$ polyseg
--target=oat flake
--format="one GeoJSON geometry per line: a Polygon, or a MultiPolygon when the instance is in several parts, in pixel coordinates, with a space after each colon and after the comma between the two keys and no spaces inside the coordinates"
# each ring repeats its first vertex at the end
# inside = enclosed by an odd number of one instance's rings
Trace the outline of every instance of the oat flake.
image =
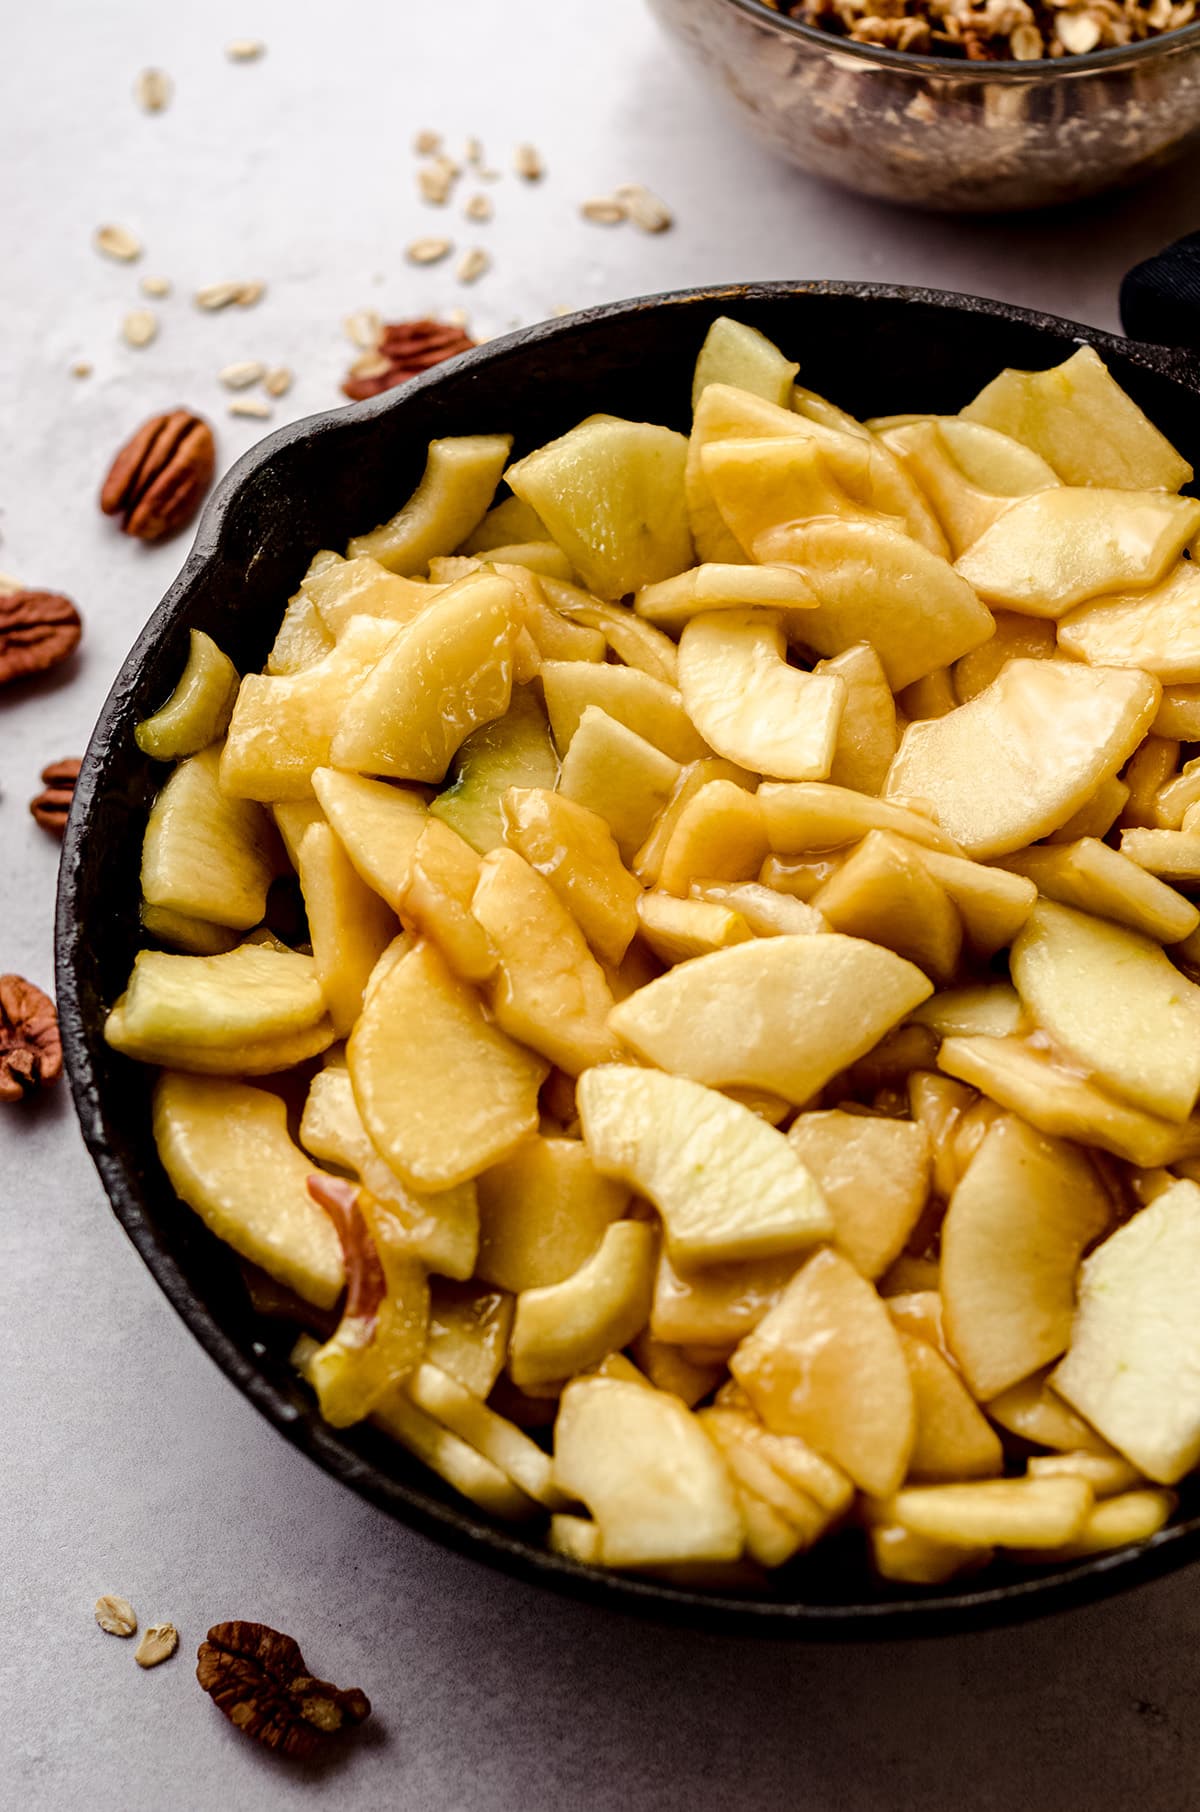
{"type": "Polygon", "coordinates": [[[544,165],[538,151],[532,144],[522,143],[516,147],[514,155],[514,168],[518,176],[527,181],[539,181],[544,175],[544,165]]]}
{"type": "Polygon", "coordinates": [[[151,67],[143,70],[136,79],[134,90],[135,98],[144,111],[151,113],[161,112],[169,105],[173,90],[171,78],[161,69],[151,67]]]}
{"type": "Polygon", "coordinates": [[[240,390],[253,385],[265,376],[266,366],[260,361],[247,360],[232,363],[221,370],[219,374],[219,381],[229,389],[240,390]]]}
{"type": "Polygon", "coordinates": [[[461,283],[473,283],[490,268],[491,262],[489,254],[481,248],[475,247],[467,251],[457,267],[456,276],[461,283]]]}
{"type": "Polygon", "coordinates": [[[614,196],[624,204],[629,219],[640,229],[649,233],[657,233],[668,229],[673,223],[673,216],[665,203],[642,184],[636,183],[618,186],[614,196]]]}
{"type": "Polygon", "coordinates": [[[142,1668],[149,1669],[168,1659],[176,1652],[179,1642],[179,1633],[171,1622],[165,1622],[147,1627],[135,1651],[135,1660],[142,1668]]]}
{"type": "Polygon", "coordinates": [[[348,338],[356,345],[365,350],[370,350],[377,346],[383,331],[382,319],[376,310],[364,309],[356,311],[345,318],[344,327],[348,338]]]}
{"type": "Polygon", "coordinates": [[[96,249],[105,256],[121,262],[130,262],[140,257],[143,249],[141,241],[128,228],[117,225],[103,225],[96,230],[93,242],[96,249]]]}
{"type": "Polygon", "coordinates": [[[227,59],[234,62],[251,62],[259,59],[266,53],[266,44],[260,40],[247,38],[234,40],[227,44],[225,51],[227,59]]]}
{"type": "Polygon", "coordinates": [[[231,402],[227,410],[231,416],[258,419],[269,419],[273,413],[270,403],[264,399],[246,396],[231,402]]]}
{"type": "Polygon", "coordinates": [[[287,393],[293,383],[293,374],[289,368],[280,366],[269,371],[263,381],[263,387],[270,396],[277,398],[287,393]]]}
{"type": "Polygon", "coordinates": [[[453,244],[450,239],[430,237],[418,239],[410,243],[406,249],[406,256],[411,263],[422,265],[437,263],[453,251],[453,244]]]}
{"type": "Polygon", "coordinates": [[[493,205],[489,197],[481,193],[476,193],[469,198],[464,209],[464,215],[467,219],[479,222],[485,222],[491,220],[493,216],[493,205]]]}
{"type": "Polygon", "coordinates": [[[418,132],[413,142],[414,153],[419,156],[431,156],[436,154],[440,151],[442,144],[442,138],[440,134],[430,129],[424,129],[418,132]]]}
{"type": "Polygon", "coordinates": [[[95,1620],[104,1632],[127,1638],[136,1632],[138,1625],[137,1615],[129,1601],[116,1594],[103,1594],[96,1602],[94,1609],[95,1620]]]}
{"type": "Polygon", "coordinates": [[[156,338],[158,330],[158,321],[153,312],[147,309],[135,309],[125,315],[122,325],[122,336],[131,347],[140,348],[149,344],[156,338]]]}
{"type": "Polygon", "coordinates": [[[581,204],[580,212],[583,218],[595,223],[609,225],[620,223],[628,217],[628,211],[624,202],[614,197],[597,197],[588,200],[581,204]]]}
{"type": "Polygon", "coordinates": [[[150,298],[159,299],[167,297],[171,294],[172,286],[171,281],[163,277],[150,275],[140,278],[139,287],[142,294],[150,298]]]}

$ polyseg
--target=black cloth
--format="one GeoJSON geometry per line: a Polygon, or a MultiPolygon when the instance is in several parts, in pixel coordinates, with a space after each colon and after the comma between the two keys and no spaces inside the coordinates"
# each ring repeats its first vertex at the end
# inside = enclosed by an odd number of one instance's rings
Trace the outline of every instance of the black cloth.
{"type": "Polygon", "coordinates": [[[1135,267],[1123,278],[1120,295],[1120,311],[1123,328],[1131,338],[1200,353],[1200,230],[1189,235],[1135,267]]]}

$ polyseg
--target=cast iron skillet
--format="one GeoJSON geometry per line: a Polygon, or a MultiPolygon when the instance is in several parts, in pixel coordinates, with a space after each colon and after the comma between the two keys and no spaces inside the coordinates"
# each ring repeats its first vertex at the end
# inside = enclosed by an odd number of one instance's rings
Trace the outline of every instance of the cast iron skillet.
{"type": "Polygon", "coordinates": [[[284,605],[318,547],[336,546],[394,512],[420,475],[431,436],[509,429],[521,454],[596,410],[688,427],[692,363],[711,319],[728,311],[760,328],[801,360],[804,382],[856,414],[956,410],[1003,366],[1041,368],[1061,360],[1085,336],[1169,438],[1200,468],[1200,366],[1186,357],[994,302],[927,291],[826,283],[780,283],[713,288],[623,302],[511,334],[368,402],[294,424],[269,437],[237,463],[208,504],[186,565],[131,651],[102,711],[80,773],[63,851],[56,931],[58,1001],[66,1060],[82,1132],[120,1222],[176,1311],[237,1387],[285,1436],[325,1469],[410,1526],[513,1575],[604,1605],[720,1629],[828,1639],[960,1631],[1068,1607],[1168,1572],[1200,1554],[1200,1491],[1184,1493],[1180,1520],[1142,1547],[1035,1574],[1012,1572],[922,1593],[873,1585],[853,1540],[832,1541],[784,1572],[767,1593],[698,1590],[589,1570],[543,1551],[536,1537],[490,1523],[397,1446],[370,1432],[336,1431],[323,1423],[286,1362],[292,1332],[253,1315],[235,1259],[176,1198],[157,1160],[149,1119],[150,1071],[109,1051],[101,1037],[105,1011],[124,985],[138,943],[139,855],[148,806],[165,772],[137,751],[132,727],[167,696],[184,665],[190,627],[207,630],[244,671],[262,666],[284,605]]]}

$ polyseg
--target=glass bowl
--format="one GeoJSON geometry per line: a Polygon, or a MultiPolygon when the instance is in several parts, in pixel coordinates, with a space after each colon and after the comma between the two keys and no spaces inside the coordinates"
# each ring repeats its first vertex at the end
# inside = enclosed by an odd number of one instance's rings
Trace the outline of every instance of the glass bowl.
{"type": "Polygon", "coordinates": [[[761,139],[798,167],[862,194],[933,210],[968,212],[1009,211],[1071,202],[1121,183],[1134,183],[1173,158],[1200,136],[1200,22],[1123,48],[1028,62],[979,62],[918,55],[857,43],[791,20],[756,0],[648,0],[656,17],[761,139]]]}

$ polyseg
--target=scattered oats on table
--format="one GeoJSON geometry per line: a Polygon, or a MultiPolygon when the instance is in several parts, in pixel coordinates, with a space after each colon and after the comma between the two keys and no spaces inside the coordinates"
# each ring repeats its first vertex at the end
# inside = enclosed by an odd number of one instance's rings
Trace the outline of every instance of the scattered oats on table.
{"type": "Polygon", "coordinates": [[[170,280],[160,276],[148,275],[142,277],[139,281],[139,289],[144,296],[154,299],[160,299],[168,297],[171,293],[172,287],[170,280]]]}
{"type": "Polygon", "coordinates": [[[473,283],[489,269],[491,264],[490,256],[483,248],[475,247],[467,251],[457,267],[456,276],[460,283],[473,283]]]}
{"type": "Polygon", "coordinates": [[[84,379],[90,377],[93,373],[93,367],[91,363],[85,360],[77,360],[70,366],[70,375],[78,379],[84,379]]]}
{"type": "Polygon", "coordinates": [[[121,225],[106,224],[99,227],[95,232],[93,242],[96,250],[107,257],[120,262],[131,262],[140,257],[143,249],[141,242],[131,230],[121,225]]]}
{"type": "Polygon", "coordinates": [[[233,62],[250,62],[260,59],[266,52],[265,42],[255,39],[246,38],[234,40],[227,44],[225,52],[227,59],[233,62]]]}
{"type": "Polygon", "coordinates": [[[269,370],[263,381],[263,386],[268,395],[278,398],[286,394],[293,382],[293,373],[289,368],[281,366],[269,370]]]}
{"type": "Polygon", "coordinates": [[[262,361],[244,360],[229,364],[219,372],[219,381],[227,388],[235,390],[245,389],[259,382],[265,376],[266,368],[262,361]]]}
{"type": "Polygon", "coordinates": [[[136,100],[143,110],[149,113],[159,113],[169,105],[173,90],[171,78],[161,69],[150,67],[141,71],[136,80],[134,90],[136,100]]]}
{"type": "Polygon", "coordinates": [[[419,265],[433,264],[440,261],[449,255],[454,248],[451,240],[444,238],[428,237],[414,240],[407,246],[405,254],[409,262],[419,265]]]}
{"type": "Polygon", "coordinates": [[[583,202],[580,207],[580,212],[583,218],[594,223],[609,225],[621,223],[628,217],[628,211],[624,202],[614,196],[592,198],[583,202]]]}
{"type": "Polygon", "coordinates": [[[137,1615],[129,1601],[117,1594],[103,1594],[96,1602],[94,1609],[95,1620],[106,1633],[127,1638],[137,1632],[138,1625],[137,1615]]]}
{"type": "Polygon", "coordinates": [[[349,339],[356,345],[365,350],[370,350],[377,346],[383,331],[383,320],[377,311],[370,309],[361,309],[346,317],[344,323],[344,328],[349,339]]]}
{"type": "Polygon", "coordinates": [[[440,151],[442,144],[442,136],[431,129],[423,129],[416,134],[413,144],[414,153],[419,156],[431,156],[436,154],[440,151]]]}
{"type": "Polygon", "coordinates": [[[673,215],[664,202],[643,184],[633,183],[618,186],[614,198],[622,203],[631,222],[646,233],[657,233],[667,230],[673,223],[673,215]]]}
{"type": "Polygon", "coordinates": [[[137,309],[127,312],[122,323],[122,336],[131,347],[140,348],[147,346],[156,338],[158,330],[157,317],[148,309],[137,309]]]}
{"type": "Polygon", "coordinates": [[[153,1668],[171,1657],[177,1650],[179,1643],[179,1635],[175,1626],[170,1622],[148,1625],[136,1649],[134,1657],[139,1666],[145,1669],[153,1668]]]}
{"type": "Polygon", "coordinates": [[[493,216],[493,205],[489,197],[481,193],[476,193],[469,198],[464,208],[464,215],[467,219],[478,222],[486,222],[491,220],[493,216]]]}
{"type": "Polygon", "coordinates": [[[232,416],[263,420],[270,418],[273,412],[270,403],[265,399],[248,396],[238,398],[229,404],[228,413],[232,416]]]}
{"type": "Polygon", "coordinates": [[[540,153],[532,144],[522,143],[517,146],[514,153],[514,167],[516,174],[526,181],[534,182],[540,180],[545,173],[544,166],[540,153]]]}

